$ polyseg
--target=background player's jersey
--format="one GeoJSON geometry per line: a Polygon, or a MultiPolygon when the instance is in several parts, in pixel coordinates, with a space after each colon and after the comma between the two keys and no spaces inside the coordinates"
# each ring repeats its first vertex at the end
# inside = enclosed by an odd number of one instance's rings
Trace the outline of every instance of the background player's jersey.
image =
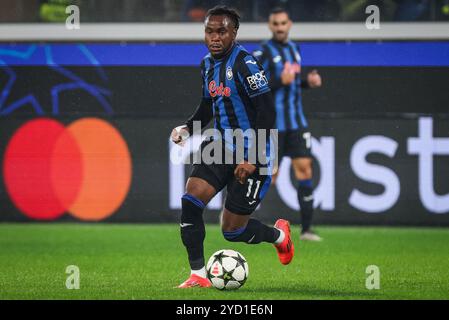
{"type": "Polygon", "coordinates": [[[201,66],[203,81],[203,98],[212,98],[212,103],[214,123],[214,127],[223,134],[225,129],[240,129],[245,130],[256,127],[256,123],[257,111],[250,98],[270,91],[267,78],[264,71],[256,59],[250,54],[240,45],[236,43],[232,49],[226,56],[221,59],[214,59],[209,53],[202,61],[201,66]]]}
{"type": "Polygon", "coordinates": [[[276,125],[279,131],[307,129],[308,125],[303,112],[301,81],[300,75],[301,67],[301,56],[299,46],[291,41],[283,44],[273,40],[262,42],[260,50],[254,52],[255,56],[262,65],[269,80],[275,101],[276,113],[277,114],[276,125]],[[290,64],[297,72],[295,80],[288,86],[282,85],[281,78],[281,74],[286,63],[290,64]]]}

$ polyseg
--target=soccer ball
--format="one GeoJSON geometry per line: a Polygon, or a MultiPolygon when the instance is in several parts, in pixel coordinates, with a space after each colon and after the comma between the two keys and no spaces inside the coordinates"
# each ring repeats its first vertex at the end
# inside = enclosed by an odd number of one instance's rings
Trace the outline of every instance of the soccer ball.
{"type": "Polygon", "coordinates": [[[234,290],[240,288],[247,280],[249,273],[249,268],[245,258],[240,253],[233,250],[219,250],[212,255],[209,259],[206,268],[208,277],[214,287],[220,290],[234,290]]]}

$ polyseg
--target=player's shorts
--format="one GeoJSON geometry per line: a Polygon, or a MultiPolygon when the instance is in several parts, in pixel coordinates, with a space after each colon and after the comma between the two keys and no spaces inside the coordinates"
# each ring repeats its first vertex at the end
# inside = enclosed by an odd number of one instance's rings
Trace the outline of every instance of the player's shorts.
{"type": "Polygon", "coordinates": [[[311,148],[311,135],[309,131],[303,130],[286,130],[288,131],[278,132],[278,151],[279,159],[282,159],[282,157],[287,156],[293,159],[296,158],[305,157],[309,158],[312,157],[311,148]]]}
{"type": "MultiPolygon", "coordinates": [[[[249,215],[253,213],[264,197],[271,183],[271,175],[266,175],[260,174],[260,167],[257,167],[253,174],[249,176],[245,184],[240,184],[234,176],[234,171],[238,165],[234,164],[215,164],[195,163],[193,167],[190,177],[194,177],[203,179],[216,189],[217,193],[226,187],[227,193],[225,204],[225,208],[235,214],[242,215],[249,215]]],[[[210,142],[205,140],[201,146],[200,150],[210,142]]]]}

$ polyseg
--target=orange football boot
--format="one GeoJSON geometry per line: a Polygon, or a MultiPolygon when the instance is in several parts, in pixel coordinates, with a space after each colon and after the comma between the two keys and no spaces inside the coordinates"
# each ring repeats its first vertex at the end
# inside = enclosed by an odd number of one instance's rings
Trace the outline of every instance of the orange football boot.
{"type": "Polygon", "coordinates": [[[211,283],[209,280],[209,279],[201,277],[195,274],[191,274],[189,278],[184,282],[182,284],[177,287],[180,288],[185,288],[200,287],[204,287],[206,288],[211,287],[211,283]]]}
{"type": "Polygon", "coordinates": [[[282,219],[278,219],[275,224],[274,227],[283,231],[285,235],[284,240],[279,244],[274,244],[277,251],[280,262],[285,265],[289,264],[293,258],[294,254],[294,246],[291,240],[290,223],[286,220],[282,219]]]}

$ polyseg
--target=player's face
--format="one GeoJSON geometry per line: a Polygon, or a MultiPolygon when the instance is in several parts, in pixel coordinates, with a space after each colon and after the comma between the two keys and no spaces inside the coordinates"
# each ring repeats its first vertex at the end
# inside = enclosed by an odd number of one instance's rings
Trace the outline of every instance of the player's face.
{"type": "Polygon", "coordinates": [[[276,41],[283,42],[287,41],[290,29],[292,25],[292,23],[288,16],[288,14],[284,13],[279,13],[275,14],[271,14],[269,18],[269,27],[272,33],[273,33],[273,37],[276,41]]]}
{"type": "Polygon", "coordinates": [[[205,42],[208,48],[210,53],[215,57],[220,57],[224,55],[231,47],[236,37],[237,32],[233,24],[227,16],[211,16],[205,20],[205,42]]]}

